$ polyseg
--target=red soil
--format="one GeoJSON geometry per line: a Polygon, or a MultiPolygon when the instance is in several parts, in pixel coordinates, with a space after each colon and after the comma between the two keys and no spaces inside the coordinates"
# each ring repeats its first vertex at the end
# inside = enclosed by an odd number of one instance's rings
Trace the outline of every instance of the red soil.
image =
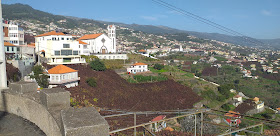
{"type": "Polygon", "coordinates": [[[91,70],[90,66],[80,65],[66,65],[72,68],[78,70],[79,75],[81,79],[78,87],[75,87],[67,89],[71,92],[71,96],[76,98],[77,100],[88,99],[90,103],[91,103],[99,107],[106,108],[119,109],[133,111],[144,111],[163,110],[180,109],[184,109],[193,108],[193,105],[203,99],[191,90],[191,88],[184,86],[172,80],[165,81],[153,83],[143,83],[137,84],[129,83],[112,70],[101,71],[97,71],[91,70]],[[90,77],[96,78],[97,83],[97,87],[91,87],[87,84],[85,80],[90,77]],[[97,97],[98,101],[96,103],[92,100],[97,97]]]}

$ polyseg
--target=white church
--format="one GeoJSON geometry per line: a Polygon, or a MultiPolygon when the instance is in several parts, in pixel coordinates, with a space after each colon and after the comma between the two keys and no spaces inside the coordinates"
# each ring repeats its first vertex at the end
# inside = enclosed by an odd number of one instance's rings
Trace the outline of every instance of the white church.
{"type": "Polygon", "coordinates": [[[90,50],[90,54],[97,54],[116,53],[116,27],[114,25],[110,25],[107,27],[108,31],[108,35],[107,35],[103,33],[93,34],[85,35],[78,39],[86,43],[88,43],[90,50]]]}
{"type": "Polygon", "coordinates": [[[35,43],[36,51],[41,54],[43,53],[45,58],[48,60],[48,64],[54,65],[61,64],[70,64],[85,63],[85,60],[80,55],[94,55],[101,59],[128,59],[127,54],[118,54],[116,47],[117,42],[116,41],[116,29],[115,25],[110,25],[107,27],[108,31],[108,35],[104,34],[105,33],[91,34],[85,35],[79,38],[76,36],[70,34],[59,32],[54,31],[39,35],[35,37],[35,43]]]}

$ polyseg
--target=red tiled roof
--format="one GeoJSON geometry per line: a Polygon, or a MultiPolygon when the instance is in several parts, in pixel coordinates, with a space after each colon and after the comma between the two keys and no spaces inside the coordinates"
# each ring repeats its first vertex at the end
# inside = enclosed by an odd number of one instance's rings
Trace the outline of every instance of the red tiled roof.
{"type": "Polygon", "coordinates": [[[4,46],[16,46],[14,45],[9,42],[4,42],[4,46]]]}
{"type": "Polygon", "coordinates": [[[86,43],[80,40],[78,40],[80,45],[81,44],[87,45],[89,43],[86,43]]]}
{"type": "Polygon", "coordinates": [[[152,118],[152,123],[154,121],[158,121],[162,120],[166,118],[166,115],[162,115],[158,116],[153,119],[152,118]]]}
{"type": "Polygon", "coordinates": [[[64,65],[59,65],[57,66],[52,68],[48,70],[48,73],[51,74],[61,74],[66,73],[77,72],[77,70],[75,70],[64,65]]]}
{"type": "Polygon", "coordinates": [[[142,49],[137,52],[146,52],[146,51],[142,49]]]}
{"type": "Polygon", "coordinates": [[[61,32],[51,31],[52,32],[48,32],[40,35],[34,36],[37,37],[47,36],[54,35],[65,35],[65,34],[61,32]]]}
{"type": "Polygon", "coordinates": [[[99,33],[97,34],[93,34],[85,35],[78,39],[80,40],[93,39],[97,38],[98,37],[104,33],[99,33]]]}
{"type": "Polygon", "coordinates": [[[140,65],[148,65],[144,63],[136,63],[132,65],[135,65],[133,66],[140,65]]]}
{"type": "Polygon", "coordinates": [[[233,111],[228,111],[228,113],[227,113],[223,116],[234,117],[239,117],[240,115],[238,114],[241,114],[233,111]]]}

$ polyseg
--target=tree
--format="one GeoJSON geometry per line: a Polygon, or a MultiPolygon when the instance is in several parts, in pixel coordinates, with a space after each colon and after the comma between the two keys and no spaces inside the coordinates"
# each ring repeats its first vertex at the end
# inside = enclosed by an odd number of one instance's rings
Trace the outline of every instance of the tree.
{"type": "Polygon", "coordinates": [[[164,65],[156,63],[154,66],[154,69],[160,70],[164,68],[164,65]]]}
{"type": "Polygon", "coordinates": [[[100,71],[105,71],[106,69],[106,68],[103,62],[102,62],[98,59],[96,59],[90,62],[90,66],[93,70],[100,71]]]}
{"type": "Polygon", "coordinates": [[[49,76],[43,73],[43,68],[41,65],[37,65],[33,67],[32,70],[34,74],[29,76],[32,78],[35,78],[36,81],[40,87],[47,88],[49,84],[49,81],[48,80],[49,76]]]}

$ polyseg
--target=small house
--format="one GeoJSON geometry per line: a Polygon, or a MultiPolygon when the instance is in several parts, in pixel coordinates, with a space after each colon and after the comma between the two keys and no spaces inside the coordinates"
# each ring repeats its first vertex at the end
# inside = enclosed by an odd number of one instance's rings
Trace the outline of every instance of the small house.
{"type": "Polygon", "coordinates": [[[80,77],[78,77],[78,71],[68,67],[64,65],[58,65],[48,70],[49,76],[50,76],[49,81],[49,86],[50,88],[55,87],[61,85],[66,86],[68,88],[78,86],[78,82],[80,79],[80,77]]]}
{"type": "Polygon", "coordinates": [[[148,70],[148,65],[144,63],[136,63],[132,65],[128,68],[127,67],[127,72],[130,73],[137,74],[135,73],[143,72],[147,72],[148,70]]]}
{"type": "Polygon", "coordinates": [[[166,126],[166,122],[164,121],[160,121],[166,118],[166,115],[162,115],[158,116],[151,120],[151,122],[156,122],[152,124],[151,125],[150,127],[152,131],[157,132],[164,130],[166,130],[164,129],[168,126],[166,126]]]}
{"type": "Polygon", "coordinates": [[[243,102],[242,97],[243,96],[237,95],[233,97],[233,105],[236,107],[243,102]]]}

